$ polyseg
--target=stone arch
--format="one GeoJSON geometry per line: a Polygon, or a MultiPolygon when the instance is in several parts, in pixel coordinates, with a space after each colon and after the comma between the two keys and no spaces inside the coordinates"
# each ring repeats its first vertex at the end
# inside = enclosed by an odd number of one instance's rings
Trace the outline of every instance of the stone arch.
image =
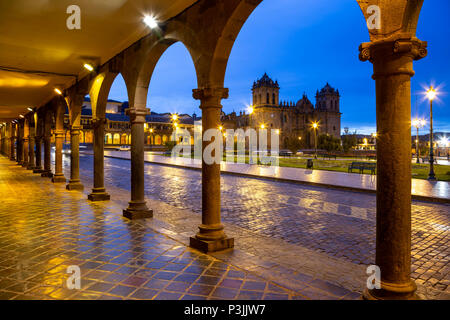
{"type": "Polygon", "coordinates": [[[129,102],[129,107],[137,109],[145,109],[147,102],[149,85],[154,71],[158,63],[163,55],[170,47],[176,43],[181,43],[187,50],[193,62],[196,73],[197,80],[198,78],[197,68],[193,54],[192,47],[188,45],[181,39],[175,31],[173,33],[166,36],[161,40],[147,44],[147,47],[140,52],[133,67],[124,69],[122,73],[125,81],[127,85],[129,102]]]}
{"type": "Polygon", "coordinates": [[[370,37],[371,41],[377,41],[392,38],[399,36],[403,38],[415,37],[419,16],[424,0],[399,0],[395,1],[377,0],[356,0],[359,5],[366,20],[372,15],[367,11],[370,6],[375,5],[380,8],[381,16],[381,28],[369,30],[370,37]]]}
{"type": "Polygon", "coordinates": [[[89,95],[91,100],[92,116],[93,119],[104,119],[106,111],[106,106],[111,87],[114,81],[119,73],[115,73],[107,71],[98,74],[93,80],[90,86],[89,95]]]}
{"type": "Polygon", "coordinates": [[[120,144],[123,145],[129,144],[128,143],[128,135],[125,133],[124,132],[121,136],[120,140],[120,144]]]}
{"type": "Polygon", "coordinates": [[[156,135],[155,138],[155,145],[159,145],[163,144],[161,142],[161,137],[160,135],[156,135]]]}
{"type": "Polygon", "coordinates": [[[112,144],[113,140],[112,138],[112,134],[111,133],[107,133],[105,136],[105,144],[109,145],[112,144]]]}

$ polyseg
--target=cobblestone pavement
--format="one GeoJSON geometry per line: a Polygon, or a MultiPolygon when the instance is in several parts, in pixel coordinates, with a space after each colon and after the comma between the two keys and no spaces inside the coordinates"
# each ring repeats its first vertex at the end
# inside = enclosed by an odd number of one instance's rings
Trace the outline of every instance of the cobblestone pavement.
{"type": "MultiPolygon", "coordinates": [[[[369,265],[374,263],[375,247],[375,196],[370,194],[336,190],[227,175],[222,175],[222,218],[224,222],[231,223],[265,236],[272,237],[360,265],[369,265]]],[[[450,238],[450,205],[419,202],[412,202],[412,276],[418,284],[422,284],[443,292],[450,293],[450,249],[448,245],[450,238]]],[[[146,197],[159,200],[179,208],[188,209],[200,214],[201,210],[201,174],[197,171],[146,164],[146,197]]],[[[112,159],[105,158],[105,179],[107,184],[130,191],[130,162],[126,160],[112,159]]],[[[81,156],[82,174],[90,180],[92,176],[92,156],[81,156]]]]}
{"type": "Polygon", "coordinates": [[[168,300],[181,299],[191,300],[200,299],[241,299],[245,300],[276,299],[309,299],[319,297],[329,299],[358,299],[358,294],[322,281],[310,281],[310,285],[305,284],[303,292],[293,291],[214,258],[191,249],[143,224],[130,221],[122,217],[120,208],[114,201],[93,203],[86,200],[85,194],[75,191],[66,191],[63,184],[52,184],[49,179],[40,177],[0,156],[0,189],[2,196],[0,207],[0,300],[9,299],[26,300],[33,299],[152,299],[168,300]],[[69,277],[68,266],[79,266],[81,270],[81,289],[70,290],[66,284],[69,277]],[[327,289],[318,296],[317,286],[327,289]]]}

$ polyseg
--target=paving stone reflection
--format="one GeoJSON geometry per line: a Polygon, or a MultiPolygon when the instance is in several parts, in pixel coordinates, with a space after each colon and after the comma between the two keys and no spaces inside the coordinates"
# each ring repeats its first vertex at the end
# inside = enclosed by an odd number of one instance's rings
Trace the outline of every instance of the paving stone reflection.
{"type": "MultiPolygon", "coordinates": [[[[209,256],[190,249],[144,225],[131,222],[121,216],[121,209],[113,202],[92,203],[85,200],[84,193],[70,192],[15,165],[4,158],[0,158],[0,187],[3,197],[0,206],[0,299],[77,299],[81,300],[130,299],[309,299],[308,295],[290,290],[209,256]],[[78,265],[81,271],[80,289],[70,289],[66,282],[72,274],[67,272],[69,266],[78,265]]],[[[322,295],[328,299],[348,299],[351,292],[342,288],[338,295],[322,290],[322,295]]]]}
{"type": "MultiPolygon", "coordinates": [[[[335,190],[267,180],[226,175],[222,175],[222,220],[227,222],[266,236],[275,238],[357,264],[370,265],[374,263],[375,251],[375,218],[376,196],[369,194],[335,190]]],[[[450,230],[450,205],[420,202],[414,201],[412,205],[412,276],[419,284],[423,284],[444,292],[449,290],[450,279],[450,249],[448,245],[450,230]]],[[[176,207],[201,213],[201,173],[197,171],[146,164],[146,196],[151,199],[159,200],[176,207]]],[[[130,178],[129,160],[105,158],[105,177],[107,184],[130,191],[130,178]]],[[[92,175],[92,156],[82,155],[81,159],[82,174],[90,180],[92,175]]]]}

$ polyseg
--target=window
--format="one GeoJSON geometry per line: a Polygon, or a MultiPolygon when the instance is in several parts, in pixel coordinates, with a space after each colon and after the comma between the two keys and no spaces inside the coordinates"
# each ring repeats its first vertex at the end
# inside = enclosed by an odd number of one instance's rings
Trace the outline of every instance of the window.
{"type": "Polygon", "coordinates": [[[270,102],[270,95],[271,94],[267,93],[267,98],[266,101],[268,105],[270,102]]]}
{"type": "Polygon", "coordinates": [[[274,104],[275,106],[276,102],[276,98],[275,93],[273,93],[272,98],[272,104],[274,104]]]}

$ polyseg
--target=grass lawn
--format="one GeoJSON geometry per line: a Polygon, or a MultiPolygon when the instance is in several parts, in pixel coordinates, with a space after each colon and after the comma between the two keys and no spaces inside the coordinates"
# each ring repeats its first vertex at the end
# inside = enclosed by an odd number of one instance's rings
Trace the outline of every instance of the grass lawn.
{"type": "MultiPolygon", "coordinates": [[[[355,161],[360,162],[371,162],[366,160],[356,160],[352,159],[346,160],[324,160],[320,159],[314,159],[314,169],[319,170],[343,172],[348,172],[348,167],[351,163],[355,161]]],[[[291,158],[287,157],[283,157],[279,159],[279,167],[288,167],[301,168],[306,169],[307,159],[300,158],[294,157],[291,158]]],[[[412,164],[412,178],[421,179],[428,179],[429,166],[428,164],[412,164]]],[[[434,168],[437,180],[440,181],[450,181],[450,166],[440,165],[435,165],[434,168]]],[[[354,170],[352,173],[359,174],[359,170],[354,170]]],[[[246,163],[249,163],[249,158],[250,157],[246,156],[246,163]]],[[[367,169],[364,173],[370,173],[367,169]]],[[[225,156],[223,160],[225,161],[225,156]]]]}
{"type": "MultiPolygon", "coordinates": [[[[322,170],[344,172],[348,172],[348,167],[354,160],[324,160],[318,159],[314,161],[314,168],[317,170],[322,170]]],[[[412,164],[412,178],[421,179],[428,179],[429,165],[425,164],[412,164]]],[[[287,167],[306,168],[306,159],[290,158],[280,158],[280,167],[287,167]]],[[[439,181],[450,181],[450,166],[440,165],[435,165],[434,168],[436,176],[439,181]]],[[[364,161],[358,160],[358,162],[367,162],[369,161],[364,161]]],[[[355,169],[353,172],[358,173],[355,169]]]]}

